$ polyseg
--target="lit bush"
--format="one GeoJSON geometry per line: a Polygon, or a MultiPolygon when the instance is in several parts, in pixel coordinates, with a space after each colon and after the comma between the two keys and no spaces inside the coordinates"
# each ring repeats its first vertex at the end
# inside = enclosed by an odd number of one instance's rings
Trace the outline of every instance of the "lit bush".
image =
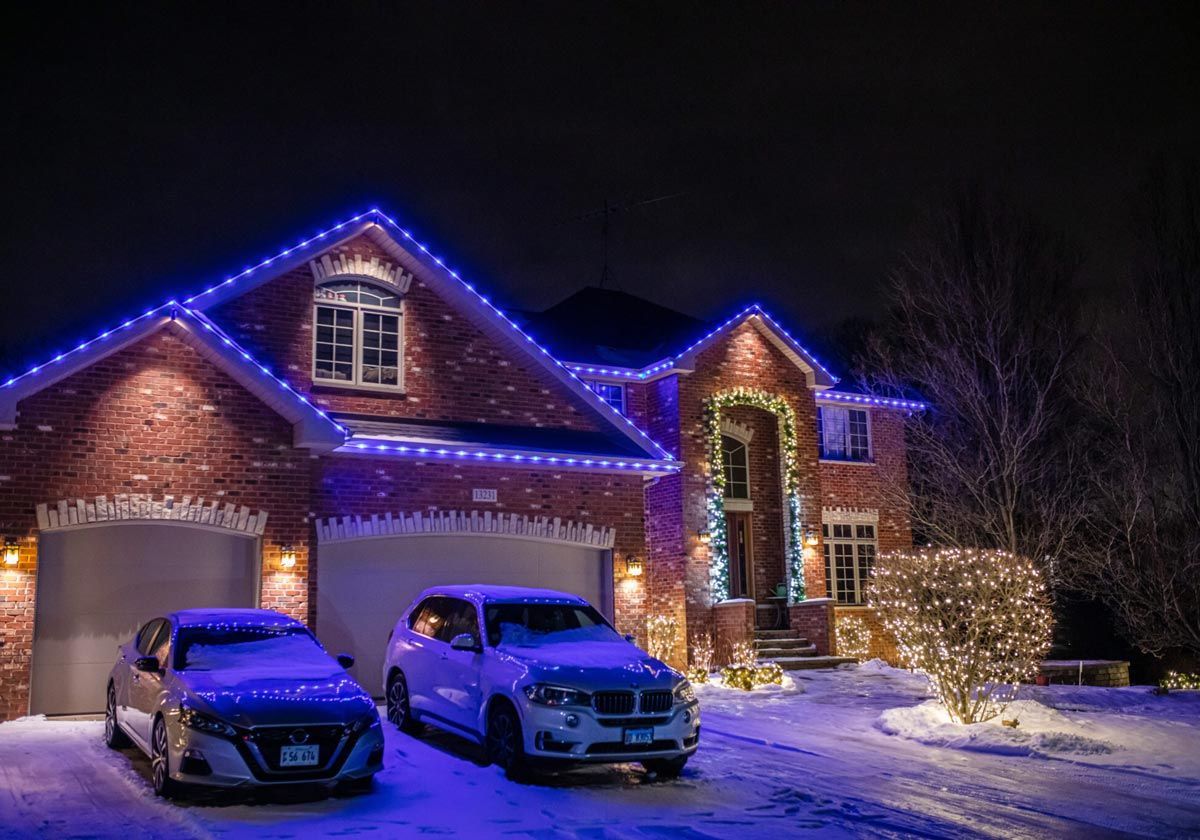
{"type": "Polygon", "coordinates": [[[691,646],[692,654],[692,661],[687,673],[689,680],[694,683],[707,683],[713,665],[714,647],[711,635],[705,634],[699,634],[693,637],[691,646]]]}
{"type": "Polygon", "coordinates": [[[871,638],[871,631],[866,621],[860,616],[852,614],[842,614],[836,620],[836,636],[839,655],[853,657],[862,661],[868,657],[871,638]]]}
{"type": "Polygon", "coordinates": [[[674,617],[666,615],[656,615],[647,619],[647,651],[652,657],[666,661],[674,651],[678,630],[678,623],[674,617]]]}
{"type": "Polygon", "coordinates": [[[954,721],[968,724],[994,718],[1015,695],[1018,684],[1032,679],[1050,644],[1053,621],[1042,573],[1027,559],[1002,551],[944,549],[895,553],[880,557],[868,586],[870,604],[875,607],[884,626],[896,637],[901,659],[927,676],[935,693],[954,721]]]}
{"type": "Polygon", "coordinates": [[[1183,672],[1169,671],[1166,676],[1161,679],[1159,684],[1161,688],[1172,690],[1200,690],[1200,674],[1183,672]]]}
{"type": "Polygon", "coordinates": [[[753,643],[739,642],[733,645],[729,662],[721,671],[722,681],[725,685],[747,691],[770,684],[782,684],[783,669],[775,662],[758,663],[756,650],[753,643]]]}

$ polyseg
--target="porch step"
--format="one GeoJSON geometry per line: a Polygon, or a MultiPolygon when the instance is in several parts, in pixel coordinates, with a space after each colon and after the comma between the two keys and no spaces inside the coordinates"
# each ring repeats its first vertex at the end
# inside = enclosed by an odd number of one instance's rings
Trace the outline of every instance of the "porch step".
{"type": "Polygon", "coordinates": [[[809,640],[803,637],[795,636],[786,638],[768,639],[755,639],[755,645],[760,654],[766,649],[786,649],[803,648],[811,646],[809,640]]]}
{"type": "Polygon", "coordinates": [[[789,629],[755,629],[755,640],[785,639],[796,638],[796,631],[789,629]]]}
{"type": "Polygon", "coordinates": [[[780,662],[785,659],[804,657],[811,657],[816,655],[816,646],[811,644],[806,644],[784,648],[758,648],[757,653],[760,660],[780,662]]]}
{"type": "Polygon", "coordinates": [[[843,664],[848,664],[858,662],[854,657],[822,656],[811,655],[811,656],[776,658],[771,660],[785,670],[802,670],[835,668],[843,664]]]}

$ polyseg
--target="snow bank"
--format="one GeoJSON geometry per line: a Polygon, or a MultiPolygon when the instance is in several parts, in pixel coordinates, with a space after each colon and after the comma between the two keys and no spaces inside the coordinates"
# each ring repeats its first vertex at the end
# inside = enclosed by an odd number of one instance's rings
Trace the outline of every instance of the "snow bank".
{"type": "Polygon", "coordinates": [[[699,696],[709,693],[714,693],[713,696],[730,693],[747,696],[766,695],[787,695],[803,693],[804,688],[795,682],[791,676],[785,673],[780,684],[766,684],[755,688],[751,691],[746,691],[742,689],[727,685],[721,680],[719,673],[715,673],[710,676],[708,683],[691,683],[699,696]]]}
{"type": "Polygon", "coordinates": [[[1054,754],[1095,755],[1112,753],[1123,748],[1109,741],[1094,737],[1094,729],[1070,720],[1061,713],[1033,701],[1020,701],[1010,704],[1003,714],[987,722],[965,725],[954,723],[938,701],[932,700],[913,707],[890,709],[880,715],[877,724],[883,732],[932,745],[996,754],[1045,756],[1054,754]],[[1018,728],[1003,726],[1002,720],[1018,720],[1018,728]]]}

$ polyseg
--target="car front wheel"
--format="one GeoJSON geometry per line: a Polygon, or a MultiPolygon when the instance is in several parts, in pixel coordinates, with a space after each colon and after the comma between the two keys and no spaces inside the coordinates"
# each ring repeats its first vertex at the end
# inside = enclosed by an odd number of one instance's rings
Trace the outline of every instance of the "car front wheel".
{"type": "Polygon", "coordinates": [[[490,714],[485,743],[488,758],[493,763],[505,770],[507,776],[514,779],[522,777],[527,769],[520,723],[515,710],[506,703],[498,703],[490,714]]]}
{"type": "Polygon", "coordinates": [[[643,766],[647,772],[654,774],[658,779],[675,779],[680,775],[688,760],[687,755],[671,759],[659,759],[642,761],[643,766]]]}
{"type": "Polygon", "coordinates": [[[151,749],[152,781],[155,795],[165,798],[177,798],[180,794],[180,784],[170,778],[168,738],[165,721],[160,715],[155,721],[152,734],[151,749]]]}
{"type": "Polygon", "coordinates": [[[119,749],[129,746],[131,741],[117,723],[116,708],[115,687],[110,683],[108,687],[104,724],[104,739],[107,746],[112,749],[119,749]]]}
{"type": "Polygon", "coordinates": [[[415,734],[420,728],[420,724],[415,721],[412,716],[406,679],[402,672],[397,671],[391,678],[389,682],[386,697],[387,719],[401,731],[407,734],[415,734]]]}

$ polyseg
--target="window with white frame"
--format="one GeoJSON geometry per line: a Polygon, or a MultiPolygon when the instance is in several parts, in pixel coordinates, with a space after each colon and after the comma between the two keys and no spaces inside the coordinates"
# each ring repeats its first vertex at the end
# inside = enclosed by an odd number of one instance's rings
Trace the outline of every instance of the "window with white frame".
{"type": "Polygon", "coordinates": [[[402,348],[402,301],[399,294],[382,286],[355,280],[343,280],[317,286],[314,295],[313,377],[315,382],[369,388],[400,389],[403,384],[401,364],[402,348]]]}
{"type": "Polygon", "coordinates": [[[860,605],[865,603],[864,588],[873,566],[877,549],[875,524],[847,523],[824,523],[823,528],[826,574],[831,596],[837,604],[860,605]]]}
{"type": "Polygon", "coordinates": [[[625,389],[623,384],[591,380],[586,382],[589,388],[595,392],[606,403],[620,413],[625,414],[625,389]]]}
{"type": "Polygon", "coordinates": [[[748,472],[748,449],[746,443],[727,435],[723,435],[721,439],[722,447],[722,460],[725,484],[724,489],[724,497],[728,499],[750,499],[748,472]]]}
{"type": "Polygon", "coordinates": [[[871,457],[868,414],[866,410],[837,406],[820,406],[817,411],[818,433],[820,457],[829,460],[856,461],[869,461],[871,457]]]}

